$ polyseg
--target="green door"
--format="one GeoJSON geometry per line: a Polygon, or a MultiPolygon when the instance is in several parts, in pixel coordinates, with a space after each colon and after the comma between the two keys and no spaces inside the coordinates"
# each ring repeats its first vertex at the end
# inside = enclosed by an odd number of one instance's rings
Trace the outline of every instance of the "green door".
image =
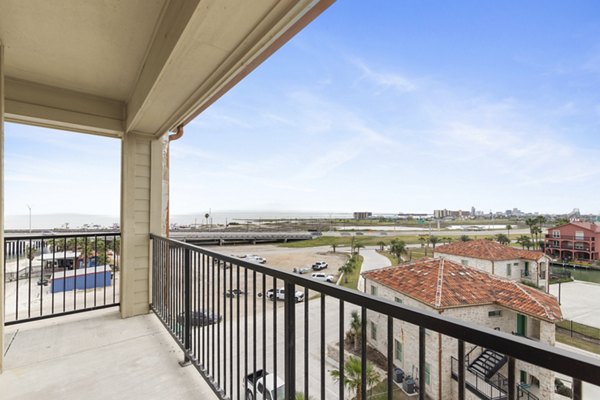
{"type": "Polygon", "coordinates": [[[526,383],[526,372],[524,370],[520,370],[520,383],[526,383]]]}
{"type": "Polygon", "coordinates": [[[529,262],[525,262],[524,267],[524,274],[525,276],[529,276],[529,262]]]}
{"type": "Polygon", "coordinates": [[[520,336],[526,336],[526,316],[519,314],[517,314],[517,334],[520,336]]]}

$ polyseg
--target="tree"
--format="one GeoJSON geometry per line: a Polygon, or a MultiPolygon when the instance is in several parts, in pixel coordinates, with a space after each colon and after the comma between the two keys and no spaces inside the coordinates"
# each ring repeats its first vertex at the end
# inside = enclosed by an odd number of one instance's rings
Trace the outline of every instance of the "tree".
{"type": "Polygon", "coordinates": [[[433,235],[429,237],[428,242],[432,244],[433,250],[435,250],[436,244],[440,242],[440,238],[434,235],[433,235]]]}
{"type": "Polygon", "coordinates": [[[461,235],[460,237],[460,241],[465,242],[469,241],[472,239],[467,235],[461,235]]]}
{"type": "Polygon", "coordinates": [[[448,236],[447,237],[443,237],[442,240],[444,244],[448,244],[453,242],[453,238],[448,236]]]}
{"type": "Polygon", "coordinates": [[[570,222],[568,218],[562,217],[555,221],[555,223],[554,227],[555,227],[567,224],[570,222]]]}
{"type": "Polygon", "coordinates": [[[359,314],[357,310],[353,310],[351,314],[350,329],[347,334],[347,336],[351,341],[353,345],[354,351],[356,352],[361,341],[361,336],[360,336],[362,325],[361,319],[359,314]]]}
{"type": "Polygon", "coordinates": [[[380,246],[380,251],[383,251],[385,246],[386,246],[386,242],[382,241],[378,241],[380,242],[376,242],[378,243],[376,244],[380,246]]]}
{"type": "Polygon", "coordinates": [[[33,261],[36,255],[36,249],[30,246],[27,246],[25,251],[27,259],[31,261],[33,261]]]}
{"type": "Polygon", "coordinates": [[[535,241],[533,244],[534,250],[536,245],[537,244],[539,248],[539,236],[542,232],[542,230],[540,226],[535,226],[531,229],[532,235],[535,235],[535,241]]]}
{"type": "Polygon", "coordinates": [[[358,256],[360,253],[360,248],[364,248],[365,247],[362,243],[358,242],[357,241],[354,245],[354,250],[358,256]]]}
{"type": "Polygon", "coordinates": [[[510,230],[513,228],[512,225],[508,224],[506,226],[507,232],[507,236],[509,239],[510,241],[510,230]]]}
{"type": "Polygon", "coordinates": [[[536,216],[538,217],[527,218],[525,222],[530,228],[531,239],[534,249],[539,240],[539,236],[542,232],[542,228],[544,223],[546,222],[546,218],[542,216],[536,216]]]}
{"type": "Polygon", "coordinates": [[[510,242],[510,240],[507,235],[503,234],[496,234],[495,237],[496,241],[504,245],[508,245],[510,242]]]}
{"type": "Polygon", "coordinates": [[[532,243],[530,239],[527,235],[522,235],[517,238],[516,242],[521,245],[523,249],[528,248],[526,249],[530,249],[532,243]]]}
{"type": "Polygon", "coordinates": [[[535,218],[528,218],[525,220],[525,224],[530,228],[531,242],[534,243],[534,235],[535,229],[537,226],[537,219],[535,218]]]}
{"type": "Polygon", "coordinates": [[[339,272],[343,274],[344,276],[344,282],[348,284],[348,275],[353,271],[356,266],[356,260],[354,256],[352,256],[343,266],[339,268],[339,272]]]}
{"type": "MultiPolygon", "coordinates": [[[[351,391],[356,393],[356,400],[362,400],[362,366],[361,359],[353,356],[350,356],[344,365],[343,379],[345,387],[351,391]]],[[[374,368],[373,364],[367,361],[366,368],[366,384],[368,389],[380,382],[380,378],[374,368]]],[[[341,378],[340,370],[331,370],[330,374],[337,383],[341,378]]]]}
{"type": "Polygon", "coordinates": [[[389,249],[390,253],[392,253],[397,259],[399,263],[402,262],[402,255],[407,253],[406,243],[404,241],[397,239],[393,239],[390,244],[389,249]]]}

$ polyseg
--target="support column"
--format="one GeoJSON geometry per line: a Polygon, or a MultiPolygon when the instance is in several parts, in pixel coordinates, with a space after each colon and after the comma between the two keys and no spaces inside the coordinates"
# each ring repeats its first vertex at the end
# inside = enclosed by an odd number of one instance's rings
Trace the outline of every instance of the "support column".
{"type": "Polygon", "coordinates": [[[4,99],[5,95],[4,88],[4,48],[0,42],[0,242],[2,249],[0,252],[0,374],[3,370],[4,354],[4,312],[5,308],[4,301],[5,296],[4,289],[4,230],[4,143],[4,99]]]}
{"type": "Polygon", "coordinates": [[[121,236],[120,309],[122,318],[148,313],[151,299],[151,249],[149,235],[151,233],[162,235],[166,233],[165,220],[166,203],[164,199],[164,167],[165,143],[164,136],[158,139],[132,132],[127,132],[122,140],[121,179],[121,236]]]}

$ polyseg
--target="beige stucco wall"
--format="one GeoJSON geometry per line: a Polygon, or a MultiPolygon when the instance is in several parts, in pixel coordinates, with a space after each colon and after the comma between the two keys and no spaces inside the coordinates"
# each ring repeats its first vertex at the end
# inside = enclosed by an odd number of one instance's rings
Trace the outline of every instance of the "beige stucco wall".
{"type": "Polygon", "coordinates": [[[121,229],[122,239],[121,302],[121,317],[128,317],[148,313],[151,295],[150,289],[151,283],[151,249],[149,236],[151,232],[164,235],[165,226],[164,221],[164,149],[165,143],[163,139],[154,139],[147,136],[129,132],[124,137],[122,143],[122,168],[121,229]]]}
{"type": "MultiPolygon", "coordinates": [[[[4,47],[0,41],[0,243],[4,243],[4,172],[5,174],[4,165],[4,92],[4,47]]],[[[4,291],[4,273],[0,273],[0,372],[1,374],[3,369],[4,347],[4,291]]],[[[4,266],[4,251],[0,251],[0,265],[4,266]]]]}
{"type": "MultiPolygon", "coordinates": [[[[430,331],[426,335],[426,359],[430,367],[430,383],[424,386],[427,394],[433,399],[448,400],[457,398],[457,386],[451,377],[451,357],[457,358],[458,347],[456,339],[430,331]]],[[[445,309],[442,315],[471,322],[479,325],[509,333],[515,332],[517,328],[517,313],[507,308],[496,305],[482,305],[445,309]],[[488,312],[501,310],[501,316],[490,317],[488,312]]],[[[406,374],[418,378],[418,327],[398,320],[394,320],[393,329],[393,338],[403,344],[403,355],[402,360],[396,360],[394,347],[394,365],[404,370],[406,374]]],[[[387,354],[387,317],[374,312],[367,312],[367,333],[368,343],[385,355],[387,354]],[[372,338],[372,322],[376,325],[376,339],[372,338]]],[[[439,311],[431,307],[387,287],[370,281],[366,281],[367,292],[371,294],[371,287],[376,286],[377,295],[392,301],[400,299],[403,304],[435,312],[439,311]]],[[[535,366],[517,361],[517,380],[519,370],[522,369],[540,379],[540,392],[550,396],[554,380],[554,373],[535,366]]],[[[527,332],[532,332],[536,329],[539,340],[554,345],[554,324],[527,316],[527,332]]],[[[465,353],[472,349],[473,345],[465,343],[465,353]]],[[[506,364],[501,371],[506,377],[507,371],[506,364]]]]}
{"type": "Polygon", "coordinates": [[[467,266],[479,269],[494,275],[510,279],[516,281],[528,281],[534,283],[546,292],[548,287],[547,281],[549,276],[549,260],[546,256],[541,261],[543,273],[541,278],[539,273],[540,269],[540,265],[535,261],[529,261],[529,277],[522,277],[521,274],[525,269],[525,260],[517,259],[511,260],[493,261],[436,252],[434,255],[435,258],[441,258],[461,264],[466,260],[467,266]],[[511,273],[509,276],[507,264],[510,264],[511,273]]]}

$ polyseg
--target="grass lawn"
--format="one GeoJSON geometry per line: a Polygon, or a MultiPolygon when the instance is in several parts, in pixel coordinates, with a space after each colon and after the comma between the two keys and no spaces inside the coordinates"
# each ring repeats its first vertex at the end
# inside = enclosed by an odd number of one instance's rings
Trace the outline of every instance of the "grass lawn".
{"type": "Polygon", "coordinates": [[[582,324],[568,320],[564,320],[557,323],[557,325],[565,329],[571,330],[573,331],[589,337],[600,339],[600,329],[582,324]]]}
{"type": "MultiPolygon", "coordinates": [[[[331,246],[334,244],[341,247],[350,247],[352,243],[352,236],[321,236],[313,239],[286,243],[278,245],[281,247],[294,248],[300,248],[324,246],[331,246]]],[[[386,247],[390,243],[392,239],[397,238],[408,244],[412,244],[419,243],[418,236],[414,235],[400,236],[401,235],[393,236],[368,236],[354,236],[354,243],[359,243],[365,246],[380,246],[379,242],[384,242],[386,247]]]]}
{"type": "MultiPolygon", "coordinates": [[[[369,390],[367,392],[367,400],[387,400],[387,387],[388,379],[384,379],[378,384],[374,386],[369,390]]],[[[392,392],[393,393],[392,400],[405,400],[409,398],[396,384],[392,384],[393,389],[392,392]]]]}
{"type": "Polygon", "coordinates": [[[572,337],[568,334],[564,334],[560,332],[556,332],[556,341],[575,347],[591,352],[598,354],[600,354],[600,345],[596,344],[574,337],[572,337]]]}
{"type": "Polygon", "coordinates": [[[392,266],[398,265],[399,264],[398,260],[394,255],[387,251],[382,251],[378,250],[377,252],[382,255],[389,259],[390,262],[392,266]]]}
{"type": "Polygon", "coordinates": [[[363,260],[362,256],[358,255],[358,260],[356,266],[352,272],[346,276],[342,277],[340,284],[341,286],[352,289],[357,289],[358,280],[360,276],[360,271],[362,266],[363,260]],[[347,277],[347,283],[345,282],[347,277]]]}

